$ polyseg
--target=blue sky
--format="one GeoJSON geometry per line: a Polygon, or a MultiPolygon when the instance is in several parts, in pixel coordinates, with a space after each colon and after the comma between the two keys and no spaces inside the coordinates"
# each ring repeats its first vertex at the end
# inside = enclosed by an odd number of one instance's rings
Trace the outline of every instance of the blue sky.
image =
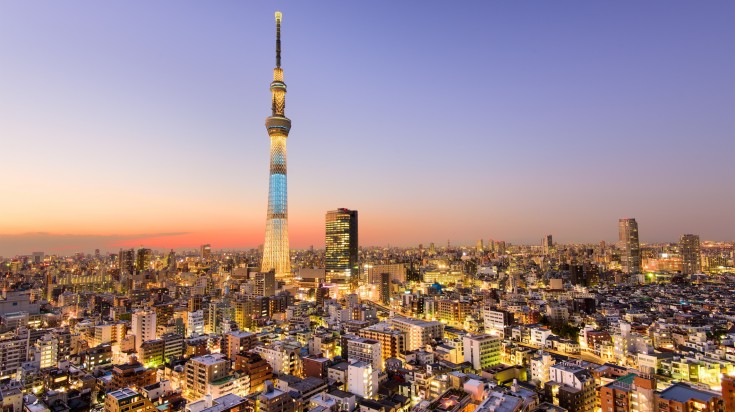
{"type": "MultiPolygon", "coordinates": [[[[187,233],[186,237],[161,240],[176,246],[212,243],[214,247],[246,247],[262,243],[267,199],[268,141],[263,122],[270,110],[269,84],[274,63],[274,10],[283,10],[283,64],[288,91],[286,113],[294,122],[288,143],[290,232],[293,247],[323,246],[324,212],[341,206],[360,210],[361,244],[474,243],[478,238],[537,243],[545,232],[564,242],[592,242],[616,239],[619,217],[637,217],[643,241],[674,241],[683,233],[699,233],[705,239],[733,240],[735,231],[735,3],[729,1],[507,2],[319,2],[75,1],[50,3],[0,1],[0,121],[6,201],[0,208],[0,233],[5,237],[38,232],[90,237],[140,234],[187,233]]],[[[21,253],[10,244],[0,254],[21,253]]]]}

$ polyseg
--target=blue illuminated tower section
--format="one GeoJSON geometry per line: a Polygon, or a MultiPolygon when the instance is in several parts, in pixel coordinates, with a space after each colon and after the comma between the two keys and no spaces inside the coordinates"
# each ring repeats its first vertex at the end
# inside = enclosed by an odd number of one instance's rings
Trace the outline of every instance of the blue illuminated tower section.
{"type": "Polygon", "coordinates": [[[285,115],[285,105],[286,85],[283,81],[283,71],[281,67],[281,51],[280,32],[282,17],[281,12],[276,12],[276,65],[270,88],[272,95],[272,115],[266,119],[266,127],[271,141],[270,150],[270,176],[266,230],[261,271],[269,271],[274,270],[277,276],[281,277],[290,274],[290,264],[288,230],[287,199],[286,141],[291,127],[291,121],[285,115]]]}

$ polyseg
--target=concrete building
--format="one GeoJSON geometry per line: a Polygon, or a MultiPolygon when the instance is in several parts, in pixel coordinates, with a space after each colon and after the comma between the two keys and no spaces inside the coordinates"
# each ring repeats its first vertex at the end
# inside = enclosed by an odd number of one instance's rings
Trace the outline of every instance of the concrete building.
{"type": "Polygon", "coordinates": [[[655,403],[659,412],[730,412],[724,408],[724,400],[720,393],[699,389],[683,383],[675,383],[659,393],[655,394],[655,403]]]}
{"type": "Polygon", "coordinates": [[[590,371],[573,362],[566,362],[552,365],[549,372],[550,380],[544,384],[544,389],[547,399],[552,399],[554,405],[558,405],[566,409],[570,412],[591,412],[594,410],[596,398],[596,387],[594,379],[590,371]]]}
{"type": "Polygon", "coordinates": [[[483,335],[465,335],[463,338],[464,361],[470,363],[475,370],[481,370],[500,363],[501,351],[501,346],[502,338],[485,334],[483,335]]]}
{"type": "Polygon", "coordinates": [[[300,375],[301,371],[301,363],[300,350],[301,346],[298,342],[286,341],[278,341],[271,344],[263,346],[257,346],[251,350],[259,354],[271,365],[274,373],[290,375],[300,375]]]}
{"type": "Polygon", "coordinates": [[[207,385],[211,382],[224,378],[229,375],[230,369],[230,363],[223,354],[211,354],[192,358],[187,362],[185,366],[186,386],[185,397],[191,400],[201,398],[207,394],[207,385]]]}
{"type": "Polygon", "coordinates": [[[186,321],[186,336],[190,337],[194,334],[200,335],[204,333],[204,327],[205,323],[203,310],[199,310],[187,312],[186,321]]]}
{"type": "Polygon", "coordinates": [[[348,371],[347,390],[356,395],[368,399],[374,398],[378,390],[378,378],[379,372],[373,368],[371,364],[366,362],[357,362],[348,365],[348,371]]]}
{"type": "Polygon", "coordinates": [[[131,330],[135,337],[136,352],[138,352],[143,342],[150,340],[156,339],[156,315],[155,311],[149,310],[142,310],[133,313],[131,319],[131,330]]]}
{"type": "Polygon", "coordinates": [[[151,412],[156,410],[152,403],[146,398],[137,392],[129,388],[123,388],[118,390],[112,391],[105,395],[105,412],[151,412]]]}
{"type": "Polygon", "coordinates": [[[346,335],[343,342],[346,342],[347,350],[347,359],[351,362],[361,362],[359,361],[370,363],[373,369],[380,371],[383,369],[383,360],[381,347],[381,343],[375,340],[360,337],[352,335],[346,335]]]}
{"type": "Polygon", "coordinates": [[[361,337],[378,341],[381,345],[381,350],[383,362],[389,358],[398,358],[400,354],[406,350],[406,333],[397,329],[392,328],[388,323],[383,322],[361,329],[357,333],[361,337]]]}
{"type": "Polygon", "coordinates": [[[258,412],[295,412],[295,403],[293,399],[288,393],[275,388],[272,381],[265,381],[264,390],[257,396],[258,406],[258,412]]]}
{"type": "Polygon", "coordinates": [[[490,307],[485,307],[482,312],[483,316],[483,320],[484,332],[491,335],[503,337],[505,336],[505,328],[512,325],[513,321],[513,315],[512,313],[500,310],[496,310],[490,307]]]}
{"type": "Polygon", "coordinates": [[[415,350],[422,349],[434,340],[443,338],[444,326],[441,322],[433,321],[426,321],[413,318],[401,317],[394,317],[389,320],[392,327],[405,333],[407,337],[406,344],[406,350],[415,350]]]}
{"type": "Polygon", "coordinates": [[[258,342],[257,337],[254,333],[242,331],[233,331],[225,334],[225,344],[226,346],[223,351],[229,359],[234,360],[236,355],[244,351],[248,351],[255,347],[256,343],[258,342]]]}
{"type": "Polygon", "coordinates": [[[656,386],[655,378],[640,376],[629,374],[600,387],[600,404],[602,412],[655,412],[654,394],[656,386]]]}

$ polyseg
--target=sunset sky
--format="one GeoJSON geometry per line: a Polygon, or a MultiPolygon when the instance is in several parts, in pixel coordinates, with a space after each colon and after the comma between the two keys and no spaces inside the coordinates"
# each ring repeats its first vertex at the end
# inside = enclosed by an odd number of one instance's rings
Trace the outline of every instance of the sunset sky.
{"type": "Polygon", "coordinates": [[[33,252],[117,251],[119,247],[192,248],[207,242],[215,249],[256,247],[263,242],[267,202],[269,141],[263,122],[270,113],[269,85],[274,64],[275,9],[283,12],[283,64],[288,91],[286,113],[294,123],[288,140],[289,228],[292,248],[324,246],[324,213],[340,207],[359,210],[360,245],[473,244],[480,238],[535,244],[548,232],[559,242],[616,241],[618,217],[636,217],[642,242],[676,241],[682,233],[695,233],[708,240],[735,241],[735,1],[718,1],[514,2],[378,1],[350,2],[260,1],[69,1],[62,2],[0,1],[0,144],[2,179],[0,202],[0,257],[33,252]]]}

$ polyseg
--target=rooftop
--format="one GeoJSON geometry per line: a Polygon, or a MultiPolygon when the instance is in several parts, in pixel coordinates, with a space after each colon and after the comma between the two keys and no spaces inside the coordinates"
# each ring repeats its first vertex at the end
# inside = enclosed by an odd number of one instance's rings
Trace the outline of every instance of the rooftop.
{"type": "Polygon", "coordinates": [[[134,396],[139,395],[136,391],[134,391],[131,389],[127,388],[123,388],[115,391],[110,392],[105,396],[110,396],[118,400],[118,401],[126,399],[134,396]]]}
{"type": "Polygon", "coordinates": [[[662,391],[659,397],[662,399],[685,403],[691,400],[696,400],[704,402],[710,402],[712,399],[721,396],[717,393],[698,389],[682,383],[677,383],[662,391]]]}

